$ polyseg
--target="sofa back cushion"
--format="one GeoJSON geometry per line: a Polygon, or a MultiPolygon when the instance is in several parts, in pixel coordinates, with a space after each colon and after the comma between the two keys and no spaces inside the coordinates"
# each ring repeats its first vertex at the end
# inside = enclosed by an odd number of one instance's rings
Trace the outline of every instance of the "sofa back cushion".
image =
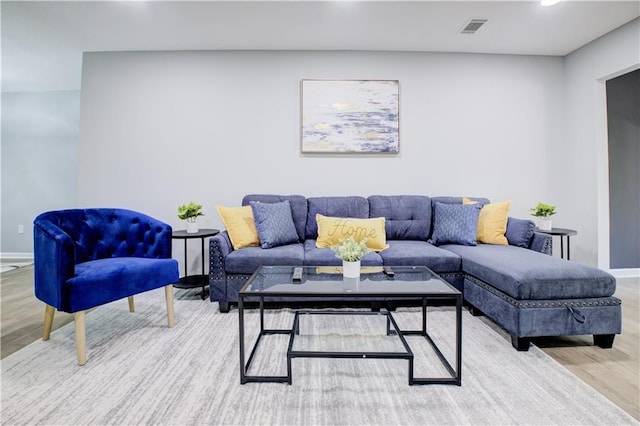
{"type": "Polygon", "coordinates": [[[317,229],[316,214],[320,214],[326,216],[337,217],[362,218],[364,219],[369,218],[369,204],[366,198],[358,196],[342,196],[340,197],[311,197],[307,198],[308,211],[306,218],[305,239],[317,239],[318,234],[317,229]]]}
{"type": "Polygon", "coordinates": [[[432,211],[429,197],[416,195],[402,195],[394,196],[374,195],[368,197],[370,214],[370,217],[384,217],[386,220],[386,236],[387,240],[417,240],[426,241],[429,237],[431,226],[432,211]]]}
{"type": "Polygon", "coordinates": [[[263,203],[279,203],[288,200],[290,204],[293,221],[300,241],[304,240],[305,232],[305,226],[307,218],[307,200],[304,196],[298,195],[285,195],[263,194],[248,194],[243,197],[242,204],[244,206],[250,205],[251,201],[263,203]]]}
{"type": "Polygon", "coordinates": [[[447,204],[463,204],[463,198],[480,203],[482,205],[489,204],[490,200],[486,198],[479,197],[445,196],[440,196],[436,197],[431,197],[431,201],[432,209],[435,208],[435,202],[439,202],[447,204]]]}

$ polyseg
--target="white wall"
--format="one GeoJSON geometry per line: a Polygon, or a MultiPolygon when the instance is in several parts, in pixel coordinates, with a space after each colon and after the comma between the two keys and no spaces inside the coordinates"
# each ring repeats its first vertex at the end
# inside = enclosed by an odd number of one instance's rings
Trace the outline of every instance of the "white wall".
{"type": "Polygon", "coordinates": [[[181,224],[173,212],[178,204],[192,199],[204,203],[208,214],[203,224],[220,226],[220,222],[213,209],[216,204],[236,205],[247,192],[300,193],[306,195],[398,193],[484,195],[496,200],[514,199],[514,212],[523,216],[534,202],[545,195],[547,150],[561,141],[562,60],[558,58],[450,54],[335,52],[167,52],[159,53],[107,53],[85,54],[79,156],[79,200],[81,205],[124,205],[152,212],[175,225],[181,224]],[[300,100],[299,83],[302,78],[400,79],[400,155],[301,156],[299,134],[300,100]]]}
{"type": "Polygon", "coordinates": [[[200,219],[201,227],[223,228],[214,205],[236,206],[246,193],[267,193],[317,195],[411,194],[485,196],[495,201],[513,200],[512,216],[528,217],[528,209],[539,201],[548,201],[548,153],[562,141],[563,64],[562,58],[460,54],[363,52],[239,52],[204,51],[196,52],[89,53],[84,55],[79,155],[79,202],[81,206],[119,206],[144,211],[172,224],[176,230],[185,227],[175,215],[177,205],[193,200],[203,204],[206,216],[200,219]],[[300,80],[307,78],[366,79],[396,79],[400,81],[400,155],[300,155],[300,80]]]}
{"type": "Polygon", "coordinates": [[[640,19],[635,20],[568,55],[565,61],[564,82],[566,98],[566,136],[556,150],[550,178],[553,182],[550,195],[553,199],[562,200],[561,211],[566,212],[562,217],[567,226],[578,230],[578,236],[572,240],[576,258],[604,269],[609,269],[609,223],[608,168],[605,80],[640,67],[640,19]]]}
{"type": "Polygon", "coordinates": [[[33,219],[40,213],[47,210],[74,207],[77,201],[77,155],[80,106],[80,91],[52,91],[48,92],[2,92],[2,205],[1,252],[4,257],[33,256],[33,219]],[[18,234],[18,225],[23,225],[24,233],[18,234]]]}

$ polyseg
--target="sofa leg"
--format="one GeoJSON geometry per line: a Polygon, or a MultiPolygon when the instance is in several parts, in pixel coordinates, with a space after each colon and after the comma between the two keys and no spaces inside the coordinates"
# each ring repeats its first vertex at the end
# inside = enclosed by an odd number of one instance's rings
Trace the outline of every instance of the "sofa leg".
{"type": "Polygon", "coordinates": [[[482,316],[484,315],[482,311],[471,305],[469,305],[469,311],[472,316],[482,316]]]}
{"type": "Polygon", "coordinates": [[[517,350],[520,351],[528,351],[530,343],[530,341],[528,338],[524,338],[516,336],[517,335],[512,334],[511,337],[512,346],[517,350]]]}
{"type": "Polygon", "coordinates": [[[607,334],[605,335],[593,335],[594,343],[594,345],[598,346],[605,349],[612,348],[615,336],[615,334],[607,334]]]}
{"type": "Polygon", "coordinates": [[[374,312],[379,312],[381,308],[381,302],[371,302],[371,311],[374,312]]]}
{"type": "Polygon", "coordinates": [[[386,303],[386,307],[389,312],[393,312],[396,311],[397,307],[397,303],[393,301],[387,301],[386,303]]]}
{"type": "Polygon", "coordinates": [[[230,306],[229,302],[219,302],[219,309],[221,313],[228,313],[230,310],[230,306]]]}

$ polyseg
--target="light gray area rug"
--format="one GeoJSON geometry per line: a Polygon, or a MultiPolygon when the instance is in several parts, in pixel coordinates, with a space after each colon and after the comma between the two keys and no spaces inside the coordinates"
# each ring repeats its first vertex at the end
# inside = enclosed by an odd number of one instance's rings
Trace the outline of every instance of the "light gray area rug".
{"type": "MultiPolygon", "coordinates": [[[[399,425],[522,424],[548,425],[553,424],[638,424],[635,420],[534,346],[527,352],[514,351],[507,336],[488,322],[463,312],[463,355],[462,386],[440,385],[408,386],[407,361],[362,359],[293,359],[293,385],[270,383],[239,384],[238,311],[222,315],[210,301],[175,300],[175,328],[168,329],[162,289],[136,297],[136,313],[129,313],[126,300],[99,307],[87,315],[87,338],[88,364],[77,367],[73,323],[53,332],[48,342],[38,341],[2,360],[2,424],[92,425],[113,424],[189,425],[194,424],[345,425],[395,424],[399,425]]],[[[335,348],[358,347],[370,341],[382,341],[384,329],[375,317],[356,316],[320,317],[301,326],[302,337],[317,345],[319,340],[307,334],[322,335],[322,342],[335,348]]],[[[255,361],[255,374],[285,374],[286,337],[269,337],[255,361]]],[[[453,308],[429,308],[428,328],[447,356],[452,354],[453,308]]],[[[416,354],[416,375],[438,373],[427,346],[412,338],[416,354]]],[[[268,327],[290,327],[293,316],[290,310],[272,310],[266,315],[268,327]]],[[[404,329],[419,327],[419,310],[401,308],[396,316],[404,329]]],[[[247,329],[258,330],[258,312],[249,311],[246,320],[247,329]]]]}

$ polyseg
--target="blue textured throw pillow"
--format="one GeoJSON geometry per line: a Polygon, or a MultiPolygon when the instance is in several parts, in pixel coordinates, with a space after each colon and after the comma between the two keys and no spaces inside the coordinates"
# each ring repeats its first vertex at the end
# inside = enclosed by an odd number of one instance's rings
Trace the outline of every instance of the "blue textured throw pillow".
{"type": "Polygon", "coordinates": [[[434,212],[434,227],[432,236],[429,242],[434,245],[449,244],[457,244],[471,246],[477,245],[477,228],[478,218],[482,205],[478,203],[476,204],[449,204],[436,202],[434,212]]]}
{"type": "Polygon", "coordinates": [[[524,219],[520,219],[508,217],[507,228],[505,235],[510,245],[526,248],[528,247],[535,230],[535,225],[533,221],[524,219]]]}
{"type": "Polygon", "coordinates": [[[265,249],[298,242],[298,235],[293,220],[289,201],[287,200],[277,203],[270,203],[250,202],[251,207],[253,212],[254,220],[261,247],[265,249]]]}

